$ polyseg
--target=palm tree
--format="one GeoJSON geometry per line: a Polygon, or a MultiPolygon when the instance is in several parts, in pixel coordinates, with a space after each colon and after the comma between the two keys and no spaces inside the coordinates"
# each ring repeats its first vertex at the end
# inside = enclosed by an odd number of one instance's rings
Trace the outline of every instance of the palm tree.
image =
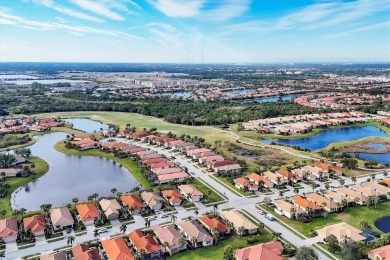
{"type": "Polygon", "coordinates": [[[171,222],[174,222],[177,218],[178,217],[173,214],[171,214],[171,222]]]}
{"type": "Polygon", "coordinates": [[[46,224],[44,230],[44,232],[47,238],[50,238],[52,234],[52,229],[50,225],[46,224]]]}
{"type": "Polygon", "coordinates": [[[218,205],[216,203],[213,207],[214,211],[215,214],[217,209],[218,209],[218,205]]]}
{"type": "Polygon", "coordinates": [[[4,258],[5,258],[5,251],[0,251],[0,260],[4,258]]]}
{"type": "Polygon", "coordinates": [[[199,213],[198,209],[196,207],[194,210],[194,213],[196,217],[196,219],[199,213]]]}
{"type": "Polygon", "coordinates": [[[95,200],[97,200],[99,196],[98,193],[95,193],[92,195],[95,200]]]}
{"type": "Polygon", "coordinates": [[[245,232],[245,228],[242,226],[240,226],[237,231],[239,234],[239,236],[243,236],[244,232],[245,232]]]}
{"type": "Polygon", "coordinates": [[[121,232],[124,234],[126,231],[127,230],[127,226],[124,224],[122,224],[119,229],[120,229],[120,233],[121,232]]]}
{"type": "Polygon", "coordinates": [[[150,219],[146,218],[145,221],[145,227],[150,227],[150,222],[151,224],[150,219]]]}
{"type": "Polygon", "coordinates": [[[280,175],[279,177],[278,175],[276,178],[278,189],[280,189],[281,179],[280,175]]]}
{"type": "Polygon", "coordinates": [[[257,225],[258,233],[261,233],[265,226],[263,222],[259,222],[257,225]]]}
{"type": "Polygon", "coordinates": [[[167,248],[169,247],[169,243],[165,241],[165,242],[161,244],[164,249],[164,258],[165,260],[165,255],[167,252],[167,248]]]}
{"type": "Polygon", "coordinates": [[[185,243],[186,245],[186,239],[184,237],[180,237],[178,241],[178,242],[181,248],[185,243]]]}
{"type": "Polygon", "coordinates": [[[364,229],[368,227],[368,222],[366,220],[362,219],[360,220],[358,221],[360,222],[358,222],[361,229],[364,229]]]}
{"type": "Polygon", "coordinates": [[[232,260],[234,259],[233,250],[231,246],[229,245],[227,246],[226,246],[224,250],[224,254],[223,259],[226,260],[232,260]]]}
{"type": "Polygon", "coordinates": [[[71,246],[72,246],[73,242],[75,241],[75,237],[73,236],[69,236],[67,240],[67,244],[71,246]]]}
{"type": "Polygon", "coordinates": [[[78,198],[73,198],[72,201],[73,202],[75,207],[76,207],[76,205],[78,202],[79,201],[78,198]]]}
{"type": "Polygon", "coordinates": [[[215,245],[217,245],[219,236],[219,232],[217,227],[215,227],[213,228],[211,233],[214,240],[215,245]]]}
{"type": "Polygon", "coordinates": [[[276,241],[281,239],[282,233],[278,232],[273,232],[272,235],[273,239],[276,241]]]}
{"type": "Polygon", "coordinates": [[[7,211],[5,209],[1,209],[3,210],[0,210],[0,216],[3,217],[7,214],[7,211]]]}
{"type": "Polygon", "coordinates": [[[25,208],[21,208],[19,211],[19,213],[21,214],[22,218],[23,216],[26,212],[26,209],[25,208]]]}
{"type": "Polygon", "coordinates": [[[345,180],[344,179],[340,179],[339,181],[341,186],[344,186],[345,182],[345,180]]]}
{"type": "Polygon", "coordinates": [[[284,193],[283,191],[279,191],[279,198],[283,197],[284,193]]]}
{"type": "Polygon", "coordinates": [[[94,229],[93,233],[94,239],[95,237],[97,242],[98,240],[98,239],[100,236],[99,230],[98,229],[94,229]]]}
{"type": "Polygon", "coordinates": [[[311,185],[311,186],[313,190],[313,193],[316,188],[316,184],[313,182],[311,185]]]}
{"type": "Polygon", "coordinates": [[[376,174],[375,173],[371,173],[370,176],[373,182],[376,178],[376,174]]]}
{"type": "Polygon", "coordinates": [[[299,192],[299,188],[297,187],[295,187],[293,191],[293,193],[298,194],[299,192]]]}
{"type": "Polygon", "coordinates": [[[116,188],[112,188],[111,191],[111,192],[113,195],[114,198],[116,193],[117,193],[117,189],[116,188]]]}
{"type": "Polygon", "coordinates": [[[357,179],[356,176],[352,176],[351,179],[353,183],[356,183],[357,179]]]}

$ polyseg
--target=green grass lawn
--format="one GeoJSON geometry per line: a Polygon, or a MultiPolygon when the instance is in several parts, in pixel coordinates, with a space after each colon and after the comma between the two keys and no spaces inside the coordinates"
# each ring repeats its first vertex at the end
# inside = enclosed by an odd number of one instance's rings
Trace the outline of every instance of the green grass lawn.
{"type": "Polygon", "coordinates": [[[12,212],[11,205],[10,201],[12,192],[18,188],[38,179],[46,173],[48,172],[49,166],[45,161],[39,158],[33,157],[31,157],[27,159],[29,160],[29,161],[35,164],[35,170],[34,168],[35,173],[26,178],[17,177],[13,178],[7,178],[7,182],[8,182],[10,187],[7,190],[6,195],[2,198],[0,198],[0,209],[5,209],[7,212],[5,216],[3,217],[7,217],[11,216],[12,212]]]}
{"type": "Polygon", "coordinates": [[[67,154],[78,156],[87,156],[102,157],[110,159],[124,166],[135,178],[145,189],[151,188],[151,186],[144,175],[141,172],[137,165],[137,162],[132,161],[128,158],[120,158],[116,157],[111,153],[107,153],[99,149],[93,149],[81,151],[66,148],[62,140],[54,145],[54,149],[60,152],[67,154]]]}
{"type": "Polygon", "coordinates": [[[40,114],[36,117],[48,117],[52,116],[69,117],[82,117],[100,121],[107,124],[119,125],[121,129],[125,128],[126,124],[131,124],[131,127],[135,127],[139,130],[146,128],[148,129],[156,127],[160,132],[166,132],[170,131],[175,134],[183,134],[205,138],[207,142],[214,143],[215,140],[229,141],[234,142],[236,137],[232,133],[218,129],[218,128],[207,126],[189,126],[164,122],[163,120],[156,118],[132,113],[116,112],[98,112],[92,111],[90,112],[68,112],[58,113],[40,114]]]}
{"type": "MultiPolygon", "coordinates": [[[[187,260],[195,260],[216,259],[223,259],[224,248],[229,244],[234,250],[250,246],[247,243],[245,239],[246,237],[239,237],[238,235],[234,235],[228,239],[217,242],[219,243],[215,246],[205,247],[187,251],[177,254],[168,259],[187,260]]],[[[262,243],[272,241],[272,235],[267,232],[263,230],[261,236],[261,240],[257,243],[262,243]]]]}
{"type": "Polygon", "coordinates": [[[207,203],[211,203],[223,201],[223,199],[221,196],[211,189],[204,184],[202,182],[195,178],[195,181],[191,184],[193,184],[193,186],[206,195],[207,195],[209,190],[211,191],[210,196],[208,199],[207,203]]]}
{"type": "Polygon", "coordinates": [[[362,219],[367,220],[370,228],[379,233],[383,233],[374,226],[374,222],[378,219],[382,217],[390,215],[390,201],[389,201],[378,204],[377,208],[374,208],[374,206],[366,207],[368,206],[353,206],[345,208],[342,213],[333,213],[329,214],[326,218],[322,217],[314,218],[313,217],[312,222],[306,223],[291,220],[283,216],[276,215],[271,208],[262,207],[276,216],[289,226],[293,227],[295,229],[305,235],[308,236],[311,230],[316,230],[329,225],[341,222],[346,222],[351,225],[357,228],[361,229],[358,222],[362,219]]]}

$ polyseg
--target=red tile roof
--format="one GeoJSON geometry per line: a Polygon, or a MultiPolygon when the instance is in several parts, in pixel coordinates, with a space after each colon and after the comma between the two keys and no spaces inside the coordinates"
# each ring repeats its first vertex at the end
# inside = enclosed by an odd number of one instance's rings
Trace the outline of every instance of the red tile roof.
{"type": "Polygon", "coordinates": [[[80,204],[76,205],[76,208],[82,221],[89,221],[93,220],[99,216],[99,212],[94,203],[88,203],[86,204],[80,204]]]}
{"type": "Polygon", "coordinates": [[[87,245],[83,244],[79,244],[72,248],[72,252],[74,256],[75,260],[99,260],[101,259],[98,251],[96,248],[91,248],[87,245]]]}
{"type": "Polygon", "coordinates": [[[121,201],[131,209],[138,211],[142,209],[144,206],[144,204],[140,197],[139,197],[135,195],[123,195],[125,196],[121,196],[121,201]]]}
{"type": "Polygon", "coordinates": [[[144,235],[141,230],[135,230],[129,234],[129,237],[131,241],[134,245],[137,250],[143,249],[146,253],[152,253],[161,250],[161,247],[154,238],[151,234],[144,235]]]}
{"type": "Polygon", "coordinates": [[[43,231],[44,231],[46,222],[44,217],[42,214],[38,214],[30,217],[24,218],[23,221],[24,228],[25,230],[29,229],[33,232],[32,233],[43,231]]]}
{"type": "Polygon", "coordinates": [[[219,232],[220,233],[224,233],[228,231],[229,229],[229,228],[223,221],[218,218],[212,218],[206,215],[202,216],[198,219],[206,226],[210,229],[217,228],[219,232]]]}
{"type": "Polygon", "coordinates": [[[234,254],[237,260],[282,260],[283,258],[281,256],[283,249],[283,245],[279,242],[268,242],[270,243],[265,243],[252,246],[240,249],[234,251],[234,254]]]}
{"type": "Polygon", "coordinates": [[[101,242],[109,260],[133,260],[134,258],[131,252],[124,239],[122,238],[115,238],[117,239],[104,240],[101,242]]]}

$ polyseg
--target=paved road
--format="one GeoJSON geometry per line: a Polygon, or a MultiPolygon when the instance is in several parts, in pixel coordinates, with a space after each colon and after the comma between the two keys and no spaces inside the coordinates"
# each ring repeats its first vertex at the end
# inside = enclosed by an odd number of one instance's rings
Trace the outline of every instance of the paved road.
{"type": "MultiPolygon", "coordinates": [[[[228,202],[218,205],[218,210],[233,208],[245,210],[266,224],[273,231],[282,233],[283,238],[296,246],[309,246],[314,243],[313,239],[302,239],[296,235],[277,221],[269,221],[258,213],[255,207],[256,204],[262,202],[266,196],[258,192],[255,192],[259,197],[248,198],[244,198],[237,195],[227,188],[209,176],[209,174],[194,166],[195,164],[171,151],[157,147],[137,142],[137,145],[154,150],[168,157],[175,156],[176,158],[174,161],[184,167],[197,178],[201,179],[210,186],[226,196],[228,202]]],[[[56,242],[48,243],[39,243],[39,245],[21,250],[9,251],[8,248],[5,257],[7,259],[18,259],[24,256],[49,251],[67,245],[67,236],[65,239],[56,242]]],[[[108,232],[102,234],[98,239],[105,239],[120,233],[119,228],[120,224],[116,221],[108,232]]],[[[74,244],[80,243],[95,239],[93,235],[93,228],[88,228],[89,232],[81,236],[76,236],[74,244]]],[[[127,234],[132,230],[144,227],[144,220],[140,217],[135,217],[135,223],[127,225],[127,234]]],[[[176,215],[178,220],[189,217],[194,215],[193,211],[188,211],[182,208],[176,215]]],[[[300,185],[304,187],[300,191],[300,193],[308,193],[313,191],[312,187],[305,184],[300,185]]],[[[199,215],[205,214],[208,211],[212,210],[212,207],[203,207],[198,208],[199,215]]],[[[170,219],[163,218],[152,221],[151,225],[156,225],[165,222],[170,219]]],[[[266,195],[272,199],[277,199],[280,193],[275,190],[274,194],[266,195]]],[[[283,194],[287,197],[294,195],[292,187],[289,187],[289,191],[283,194]]],[[[340,186],[339,181],[335,180],[331,180],[330,186],[340,186]]],[[[321,259],[330,259],[316,249],[321,259]]],[[[345,185],[353,184],[352,180],[345,177],[345,185]]],[[[367,177],[357,178],[357,183],[364,182],[367,177]]],[[[118,141],[127,142],[131,142],[125,139],[118,139],[118,141]]],[[[378,174],[377,179],[385,177],[381,174],[378,174]]]]}

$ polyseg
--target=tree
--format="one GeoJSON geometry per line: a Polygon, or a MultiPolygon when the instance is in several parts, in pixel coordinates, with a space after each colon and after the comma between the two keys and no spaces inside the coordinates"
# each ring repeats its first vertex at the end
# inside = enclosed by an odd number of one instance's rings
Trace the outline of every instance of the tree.
{"type": "Polygon", "coordinates": [[[224,260],[234,260],[233,250],[231,246],[229,245],[225,247],[224,250],[224,260]]]}
{"type": "Polygon", "coordinates": [[[243,236],[244,232],[245,232],[245,228],[242,226],[240,226],[237,231],[239,235],[239,236],[243,236]]]}
{"type": "Polygon", "coordinates": [[[313,248],[306,246],[301,246],[303,247],[299,247],[297,250],[295,257],[296,260],[318,260],[319,258],[318,254],[315,252],[313,248]]]}
{"type": "Polygon", "coordinates": [[[75,237],[73,236],[69,236],[67,240],[67,244],[71,246],[72,246],[73,242],[75,241],[75,237]]]}
{"type": "Polygon", "coordinates": [[[258,232],[260,235],[265,226],[263,222],[259,222],[257,225],[258,232]]]}
{"type": "Polygon", "coordinates": [[[196,207],[194,210],[194,213],[196,217],[196,219],[199,213],[198,209],[196,207]]]}
{"type": "Polygon", "coordinates": [[[165,242],[162,243],[162,247],[164,248],[164,257],[165,259],[165,254],[167,251],[168,246],[169,248],[169,243],[165,241],[165,242]]]}
{"type": "Polygon", "coordinates": [[[122,232],[124,234],[126,232],[127,228],[128,227],[124,224],[123,223],[120,227],[120,232],[122,232]]]}
{"type": "Polygon", "coordinates": [[[348,238],[346,238],[341,244],[341,249],[340,254],[343,260],[360,260],[361,258],[359,251],[359,247],[357,243],[354,241],[348,238]]]}
{"type": "Polygon", "coordinates": [[[5,251],[0,251],[0,259],[6,258],[5,257],[5,251]]]}
{"type": "Polygon", "coordinates": [[[76,207],[76,205],[78,202],[79,201],[78,198],[73,198],[72,201],[73,202],[75,207],[76,207]]]}
{"type": "Polygon", "coordinates": [[[217,227],[215,227],[213,228],[211,233],[214,240],[215,245],[217,245],[219,236],[219,231],[217,227]]]}
{"type": "Polygon", "coordinates": [[[278,232],[273,232],[272,235],[273,239],[276,241],[280,240],[282,235],[282,233],[278,232]]]}
{"type": "Polygon", "coordinates": [[[361,229],[364,229],[368,227],[368,223],[365,219],[361,219],[360,221],[359,219],[359,225],[361,229]]]}
{"type": "Polygon", "coordinates": [[[340,249],[339,243],[337,237],[334,235],[332,234],[327,237],[326,237],[324,241],[327,245],[329,249],[332,253],[335,253],[339,251],[340,249]]]}
{"type": "Polygon", "coordinates": [[[114,198],[116,193],[117,193],[117,189],[116,188],[112,188],[111,191],[111,192],[113,195],[114,198]]]}
{"type": "Polygon", "coordinates": [[[357,179],[356,176],[352,176],[351,179],[353,182],[354,183],[356,183],[357,179]]]}
{"type": "Polygon", "coordinates": [[[7,211],[5,209],[1,209],[3,210],[0,210],[0,216],[3,217],[7,214],[7,211]]]}

